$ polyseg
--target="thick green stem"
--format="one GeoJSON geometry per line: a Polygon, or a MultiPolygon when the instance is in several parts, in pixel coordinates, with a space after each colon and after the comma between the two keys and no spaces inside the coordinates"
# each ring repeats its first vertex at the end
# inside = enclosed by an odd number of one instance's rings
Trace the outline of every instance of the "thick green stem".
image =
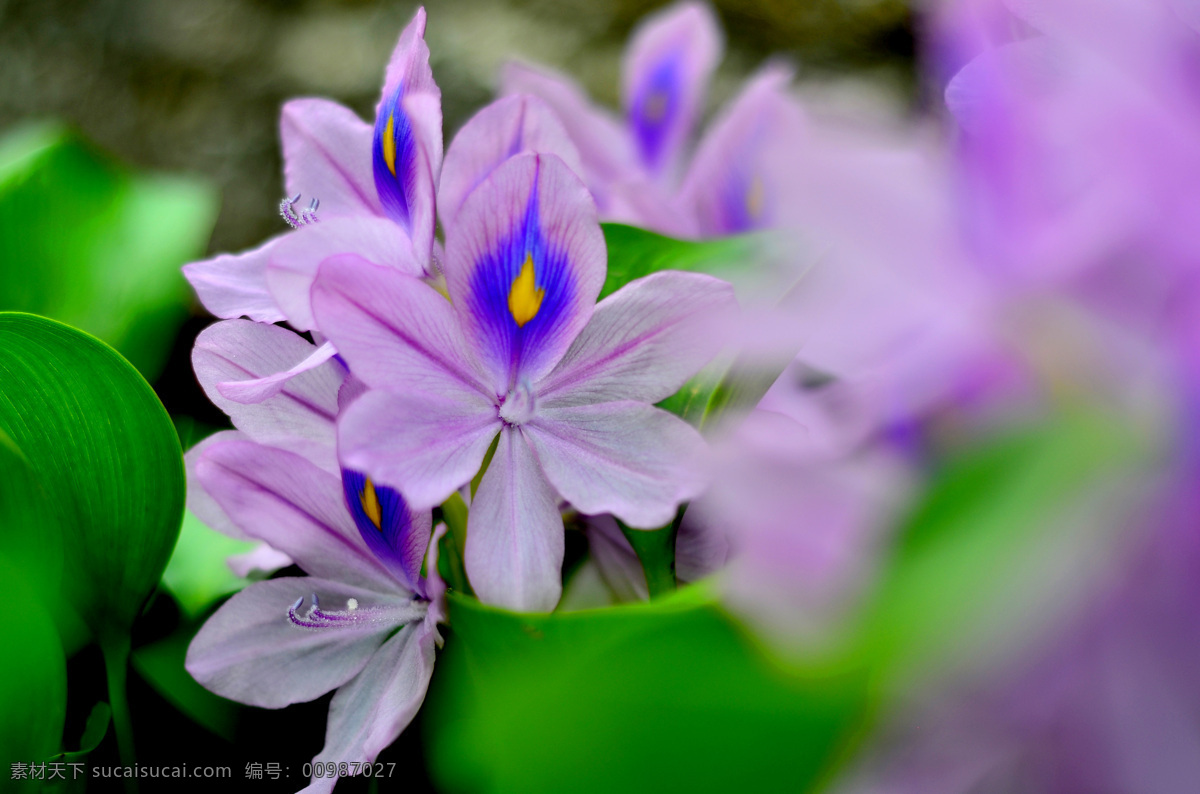
{"type": "MultiPolygon", "coordinates": [[[[130,639],[127,633],[119,632],[115,635],[108,635],[101,638],[101,648],[105,661],[108,689],[114,729],[117,739],[120,759],[123,766],[132,768],[136,763],[132,725],[126,691],[126,683],[130,645],[130,639]]],[[[136,794],[138,787],[136,778],[125,777],[125,789],[128,794],[136,794]]]]}
{"type": "Polygon", "coordinates": [[[636,553],[642,565],[650,598],[653,599],[676,589],[675,552],[676,537],[683,513],[682,507],[675,520],[670,524],[655,530],[647,530],[633,529],[618,521],[619,526],[636,553]]]}

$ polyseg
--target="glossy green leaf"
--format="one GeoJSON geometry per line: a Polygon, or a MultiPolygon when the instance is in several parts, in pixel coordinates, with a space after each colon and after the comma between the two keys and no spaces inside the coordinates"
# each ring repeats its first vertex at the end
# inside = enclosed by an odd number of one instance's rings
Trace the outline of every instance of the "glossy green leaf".
{"type": "Polygon", "coordinates": [[[117,348],[150,379],[158,373],[178,326],[186,316],[191,295],[179,269],[182,264],[203,254],[218,207],[215,191],[205,183],[191,179],[129,173],[60,125],[42,124],[19,128],[0,141],[0,231],[0,310],[26,311],[52,317],[90,332],[117,348]]]}
{"type": "Polygon", "coordinates": [[[430,761],[436,784],[447,792],[652,792],[675,791],[726,793],[751,787],[762,791],[810,791],[820,784],[842,752],[855,741],[867,708],[865,678],[856,670],[834,667],[786,672],[770,665],[714,606],[703,589],[692,586],[650,603],[550,615],[519,615],[483,606],[471,598],[450,596],[451,629],[426,706],[426,734],[431,740],[430,761]]]}
{"type": "Polygon", "coordinates": [[[690,241],[674,239],[643,229],[622,224],[606,223],[601,225],[605,236],[608,254],[607,276],[600,294],[601,300],[631,281],[662,270],[679,270],[705,273],[730,280],[755,270],[764,258],[764,242],[762,237],[755,235],[736,236],[702,241],[690,241]]]}
{"type": "Polygon", "coordinates": [[[235,575],[226,562],[228,557],[253,550],[257,543],[233,538],[208,528],[192,512],[186,512],[175,548],[163,574],[163,581],[177,601],[182,612],[193,620],[219,599],[240,590],[249,581],[235,575]]]}
{"type": "MultiPolygon", "coordinates": [[[[26,462],[31,483],[29,497],[43,492],[37,531],[57,535],[61,546],[64,594],[76,611],[100,638],[125,634],[158,581],[176,540],[183,512],[184,482],[182,456],[175,430],[163,407],[144,379],[111,348],[89,335],[44,317],[0,312],[0,429],[26,462]]],[[[18,468],[6,465],[0,480],[18,468]]]]}

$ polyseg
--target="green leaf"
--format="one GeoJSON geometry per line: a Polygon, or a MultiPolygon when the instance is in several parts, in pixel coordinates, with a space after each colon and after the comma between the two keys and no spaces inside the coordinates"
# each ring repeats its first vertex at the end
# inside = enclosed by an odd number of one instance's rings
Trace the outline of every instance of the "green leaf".
{"type": "Polygon", "coordinates": [[[438,571],[447,586],[463,593],[473,593],[465,571],[464,556],[468,510],[467,506],[460,494],[454,492],[437,510],[434,517],[434,523],[445,521],[448,531],[442,539],[438,561],[438,571]]]}
{"type": "Polygon", "coordinates": [[[203,254],[215,218],[217,199],[214,189],[199,180],[130,173],[90,147],[62,126],[44,124],[20,128],[0,142],[0,225],[0,310],[17,310],[46,315],[88,331],[115,346],[150,379],[158,373],[179,324],[186,316],[191,296],[179,269],[182,264],[203,254]]]}
{"type": "Polygon", "coordinates": [[[867,709],[866,679],[858,670],[832,667],[785,671],[769,664],[720,612],[705,589],[692,586],[650,603],[546,615],[520,615],[488,607],[464,596],[450,596],[451,628],[426,707],[426,735],[431,739],[430,766],[441,790],[481,792],[590,792],[737,791],[752,781],[754,790],[804,792],[818,787],[857,735],[867,709]]]}
{"type": "Polygon", "coordinates": [[[175,597],[183,613],[191,619],[196,618],[219,599],[243,588],[249,581],[234,574],[226,563],[227,557],[253,550],[257,543],[235,539],[210,529],[189,511],[185,514],[177,544],[163,574],[162,581],[175,597]]]}
{"type": "Polygon", "coordinates": [[[674,591],[677,585],[675,562],[675,549],[678,530],[685,508],[680,507],[676,518],[671,523],[657,529],[633,529],[618,519],[617,523],[621,531],[632,547],[641,563],[646,580],[649,596],[655,598],[674,591]]]}
{"type": "Polygon", "coordinates": [[[892,560],[877,589],[863,624],[862,647],[885,679],[901,682],[983,658],[994,660],[1069,611],[1091,577],[1117,554],[1117,535],[1142,483],[1149,449],[1147,440],[1115,417],[1082,410],[977,448],[946,463],[901,531],[892,560]]]}
{"type": "Polygon", "coordinates": [[[0,555],[0,578],[5,588],[5,615],[4,650],[0,655],[0,774],[8,776],[10,763],[43,761],[59,751],[66,711],[66,661],[52,615],[44,608],[35,573],[0,555]]]}
{"type": "Polygon", "coordinates": [[[94,706],[87,719],[83,733],[80,739],[79,750],[61,753],[55,758],[65,761],[80,761],[97,748],[107,733],[112,717],[112,710],[106,702],[101,701],[94,706]]]}
{"type": "Polygon", "coordinates": [[[125,634],[160,578],[176,540],[183,511],[184,477],[181,449],[171,421],[146,381],[111,348],[85,333],[42,317],[0,312],[0,429],[27,463],[26,472],[8,462],[0,477],[25,476],[32,482],[25,498],[40,499],[36,526],[0,526],[0,531],[34,531],[56,537],[61,549],[64,593],[69,603],[100,638],[125,634]]]}
{"type": "Polygon", "coordinates": [[[631,281],[662,270],[677,270],[699,272],[733,280],[739,275],[754,271],[763,258],[764,252],[763,238],[759,235],[742,235],[702,241],[688,241],[675,239],[632,226],[605,222],[602,226],[608,251],[608,266],[606,279],[599,297],[603,299],[631,281]]]}

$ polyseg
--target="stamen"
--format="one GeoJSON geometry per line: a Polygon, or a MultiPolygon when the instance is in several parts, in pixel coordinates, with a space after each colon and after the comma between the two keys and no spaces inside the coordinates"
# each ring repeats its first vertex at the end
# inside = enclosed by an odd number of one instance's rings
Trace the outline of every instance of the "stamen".
{"type": "Polygon", "coordinates": [[[289,607],[288,616],[291,623],[297,627],[309,629],[344,628],[385,625],[399,625],[410,622],[420,617],[420,612],[414,613],[414,607],[420,607],[419,603],[361,608],[356,598],[347,599],[347,609],[343,611],[327,611],[320,608],[315,592],[312,596],[312,604],[305,614],[299,612],[304,597],[299,598],[289,607]]]}
{"type": "Polygon", "coordinates": [[[300,200],[301,194],[297,193],[294,197],[283,199],[279,206],[280,215],[293,229],[319,222],[316,213],[320,203],[316,197],[311,200],[307,208],[300,211],[298,216],[294,208],[296,203],[300,200]]]}

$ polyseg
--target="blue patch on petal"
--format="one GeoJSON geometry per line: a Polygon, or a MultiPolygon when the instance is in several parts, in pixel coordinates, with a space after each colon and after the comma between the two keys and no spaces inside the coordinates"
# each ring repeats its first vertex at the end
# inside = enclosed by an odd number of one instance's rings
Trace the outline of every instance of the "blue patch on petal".
{"type": "Polygon", "coordinates": [[[662,165],[668,133],[674,124],[680,109],[681,97],[681,52],[673,51],[664,56],[654,68],[633,99],[630,111],[630,119],[641,157],[646,166],[655,171],[662,165]]]}
{"type": "Polygon", "coordinates": [[[561,318],[575,299],[577,287],[567,252],[547,241],[541,230],[538,206],[537,175],[524,213],[510,234],[499,241],[493,250],[484,254],[474,265],[467,304],[472,315],[478,318],[489,355],[502,367],[507,366],[509,377],[508,390],[519,381],[523,362],[536,358],[545,345],[561,331],[561,318]],[[533,266],[533,289],[538,295],[536,312],[528,319],[520,311],[515,317],[512,301],[514,288],[528,261],[533,266]]]}
{"type": "Polygon", "coordinates": [[[411,232],[411,209],[415,188],[417,161],[417,148],[411,121],[402,108],[404,89],[402,84],[381,107],[375,125],[373,139],[373,169],[375,184],[380,200],[387,215],[411,232]]]}
{"type": "Polygon", "coordinates": [[[412,514],[400,493],[393,489],[373,484],[364,474],[343,468],[342,478],[345,503],[368,547],[384,565],[415,591],[419,592],[420,569],[425,551],[414,536],[412,514]]]}
{"type": "Polygon", "coordinates": [[[758,173],[747,173],[742,169],[731,167],[724,174],[717,198],[719,218],[714,219],[719,228],[708,230],[712,234],[737,234],[761,229],[769,226],[770,204],[766,184],[758,173]]]}

